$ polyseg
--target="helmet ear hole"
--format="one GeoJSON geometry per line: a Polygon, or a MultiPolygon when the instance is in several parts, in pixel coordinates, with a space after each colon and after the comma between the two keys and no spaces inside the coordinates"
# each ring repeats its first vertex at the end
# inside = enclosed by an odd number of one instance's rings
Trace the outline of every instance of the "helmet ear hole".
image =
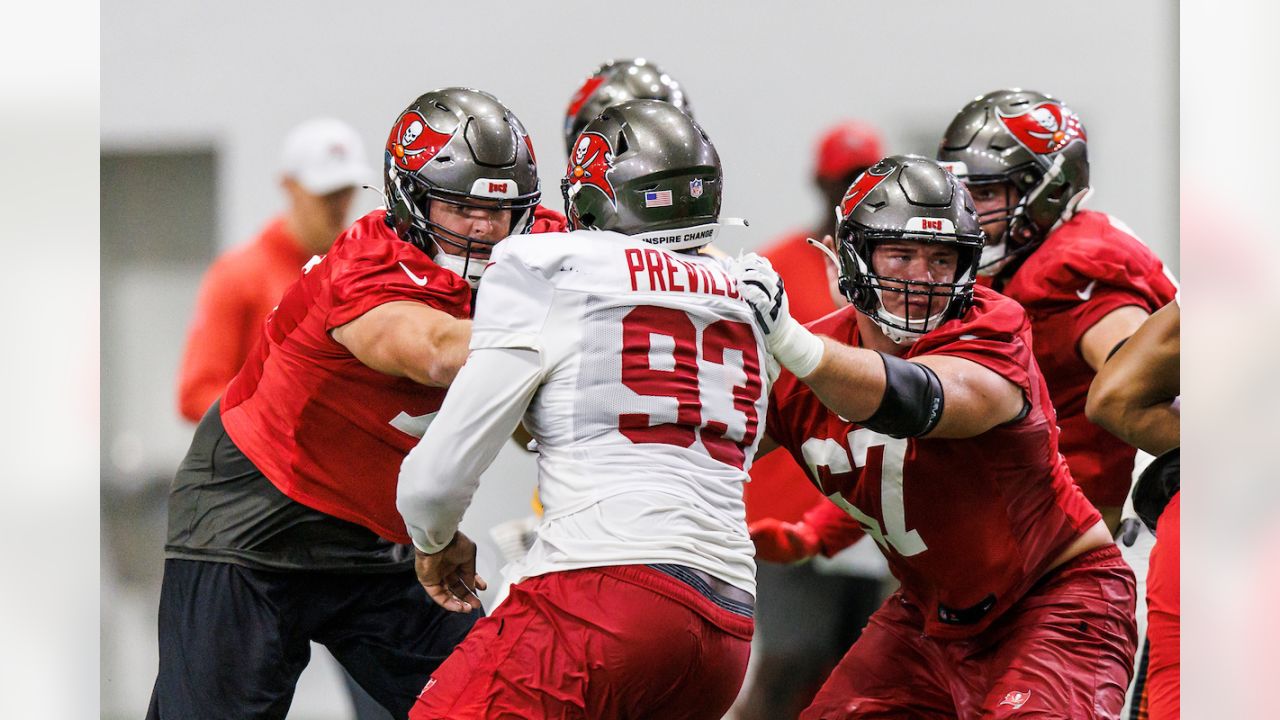
{"type": "Polygon", "coordinates": [[[615,152],[617,156],[621,156],[627,153],[629,146],[625,131],[620,131],[615,142],[615,152]]]}

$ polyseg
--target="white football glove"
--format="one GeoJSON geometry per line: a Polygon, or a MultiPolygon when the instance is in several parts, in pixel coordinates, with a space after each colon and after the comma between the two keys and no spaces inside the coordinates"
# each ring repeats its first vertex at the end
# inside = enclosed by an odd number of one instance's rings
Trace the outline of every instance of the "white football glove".
{"type": "Polygon", "coordinates": [[[800,379],[813,372],[821,361],[825,348],[823,342],[796,321],[790,314],[783,282],[768,260],[754,253],[746,253],[733,262],[732,271],[738,282],[739,293],[751,306],[759,326],[764,335],[767,350],[778,362],[800,379]]]}

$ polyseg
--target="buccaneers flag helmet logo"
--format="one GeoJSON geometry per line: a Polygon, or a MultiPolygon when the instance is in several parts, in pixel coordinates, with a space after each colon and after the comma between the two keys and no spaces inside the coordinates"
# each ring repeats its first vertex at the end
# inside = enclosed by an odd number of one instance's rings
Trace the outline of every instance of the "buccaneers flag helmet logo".
{"type": "Polygon", "coordinates": [[[1069,109],[1059,104],[1045,101],[1029,111],[1015,115],[1008,115],[998,112],[999,120],[1018,142],[1031,152],[1042,155],[1058,152],[1077,139],[1082,141],[1086,140],[1085,131],[1077,115],[1069,109]]]}
{"type": "Polygon", "coordinates": [[[860,175],[845,193],[840,205],[841,219],[847,218],[852,212],[869,194],[875,188],[890,174],[892,168],[882,168],[877,165],[870,168],[860,175]]]}
{"type": "Polygon", "coordinates": [[[409,110],[402,114],[393,127],[385,150],[398,168],[412,172],[417,171],[438,154],[452,139],[453,135],[438,132],[430,127],[423,116],[417,111],[409,110]]]}
{"type": "Polygon", "coordinates": [[[584,132],[579,136],[570,159],[566,173],[571,193],[576,194],[586,186],[593,187],[604,193],[615,208],[617,204],[615,191],[607,176],[613,168],[613,151],[607,140],[600,134],[593,132],[584,132]]]}

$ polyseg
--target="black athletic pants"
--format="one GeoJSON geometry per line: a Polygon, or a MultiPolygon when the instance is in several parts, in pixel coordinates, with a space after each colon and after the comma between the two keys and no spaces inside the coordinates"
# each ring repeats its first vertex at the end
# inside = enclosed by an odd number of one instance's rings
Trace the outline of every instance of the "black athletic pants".
{"type": "Polygon", "coordinates": [[[478,610],[466,615],[445,611],[429,599],[411,570],[391,573],[352,573],[254,570],[232,563],[167,559],[159,608],[159,671],[147,715],[148,720],[261,720],[286,717],[298,678],[309,661],[311,640],[324,645],[353,678],[396,718],[404,718],[429,677],[483,614],[478,610]]]}

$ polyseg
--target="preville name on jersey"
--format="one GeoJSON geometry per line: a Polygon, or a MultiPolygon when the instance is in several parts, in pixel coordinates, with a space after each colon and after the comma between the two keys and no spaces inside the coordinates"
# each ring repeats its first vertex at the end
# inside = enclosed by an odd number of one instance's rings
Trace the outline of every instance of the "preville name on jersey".
{"type": "Polygon", "coordinates": [[[633,249],[625,250],[625,255],[633,291],[654,291],[696,293],[722,296],[735,299],[739,297],[736,280],[719,268],[714,268],[672,257],[669,253],[653,249],[633,249]]]}

